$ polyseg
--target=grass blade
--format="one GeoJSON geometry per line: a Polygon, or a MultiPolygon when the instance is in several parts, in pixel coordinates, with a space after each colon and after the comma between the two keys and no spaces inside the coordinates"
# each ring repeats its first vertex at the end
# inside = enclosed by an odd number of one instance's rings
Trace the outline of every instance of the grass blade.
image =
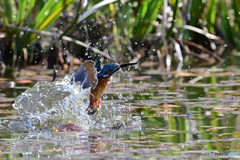
{"type": "Polygon", "coordinates": [[[39,14],[38,15],[35,20],[35,24],[33,28],[39,28],[39,27],[48,15],[49,11],[54,3],[55,3],[55,0],[48,0],[47,2],[41,10],[39,14]]]}
{"type": "Polygon", "coordinates": [[[230,24],[229,17],[227,11],[228,13],[228,9],[225,3],[222,2],[221,5],[221,20],[222,22],[220,28],[223,34],[223,35],[229,43],[235,46],[236,44],[233,38],[234,36],[232,32],[232,28],[230,24]]]}
{"type": "Polygon", "coordinates": [[[193,26],[197,26],[198,22],[198,21],[200,18],[202,14],[204,9],[205,3],[202,2],[204,1],[198,0],[197,1],[193,1],[192,5],[191,6],[191,20],[189,24],[189,25],[193,26]]]}
{"type": "Polygon", "coordinates": [[[27,4],[27,0],[21,0],[20,4],[19,2],[18,12],[16,20],[16,24],[18,24],[19,25],[23,19],[25,14],[26,4],[27,4]]]}
{"type": "Polygon", "coordinates": [[[160,9],[163,5],[163,2],[161,1],[144,1],[143,3],[138,10],[136,18],[134,25],[134,31],[137,38],[142,41],[142,40],[146,38],[147,34],[151,32],[153,28],[153,24],[151,22],[156,20],[157,18],[157,14],[159,13],[160,9]]]}
{"type": "Polygon", "coordinates": [[[28,0],[28,5],[26,13],[26,16],[24,17],[29,18],[30,15],[33,9],[35,4],[35,0],[28,0]]]}
{"type": "Polygon", "coordinates": [[[4,19],[4,23],[8,24],[12,24],[13,22],[12,7],[13,6],[12,3],[14,3],[10,0],[4,0],[3,4],[4,8],[3,6],[4,12],[4,16],[3,14],[4,19]]]}
{"type": "Polygon", "coordinates": [[[208,7],[207,22],[207,27],[210,33],[214,33],[214,25],[216,17],[217,0],[210,0],[209,3],[208,7]]]}
{"type": "Polygon", "coordinates": [[[174,10],[172,23],[170,28],[167,33],[166,37],[167,41],[172,35],[174,26],[175,26],[176,17],[178,9],[178,0],[176,0],[174,7],[174,10]]]}
{"type": "MultiPolygon", "coordinates": [[[[61,4],[61,7],[55,7],[53,8],[53,12],[51,12],[50,16],[47,17],[44,21],[38,28],[40,30],[46,29],[48,27],[56,21],[59,17],[61,12],[65,10],[68,6],[68,5],[74,1],[75,0],[65,0],[67,1],[63,1],[65,2],[61,4]]],[[[61,3],[60,1],[59,3],[61,3]]]]}
{"type": "Polygon", "coordinates": [[[116,1],[118,0],[105,0],[95,5],[89,10],[83,13],[79,18],[77,22],[78,23],[79,23],[84,20],[89,16],[99,9],[107,5],[116,1]]]}

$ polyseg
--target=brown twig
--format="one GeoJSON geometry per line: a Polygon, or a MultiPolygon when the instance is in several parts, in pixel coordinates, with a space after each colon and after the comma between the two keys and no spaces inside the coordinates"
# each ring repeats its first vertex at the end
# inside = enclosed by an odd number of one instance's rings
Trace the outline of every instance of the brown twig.
{"type": "Polygon", "coordinates": [[[206,57],[203,57],[196,53],[192,52],[188,53],[189,52],[185,52],[187,55],[195,57],[199,59],[210,63],[211,61],[212,60],[206,57]]]}
{"type": "MultiPolygon", "coordinates": [[[[185,40],[182,40],[183,43],[189,45],[190,45],[200,50],[201,50],[206,53],[215,58],[217,61],[221,62],[224,60],[217,55],[211,51],[198,44],[197,43],[185,40]]],[[[177,40],[178,42],[180,41],[178,40],[177,40]]]]}
{"type": "MultiPolygon", "coordinates": [[[[92,47],[89,45],[85,43],[80,41],[67,36],[63,36],[62,39],[67,41],[72,42],[76,44],[80,45],[86,48],[90,49],[106,58],[111,61],[114,62],[116,62],[116,60],[112,58],[106,53],[101,51],[96,48],[92,47]]],[[[52,33],[48,31],[35,30],[35,29],[28,28],[16,26],[15,25],[5,24],[1,22],[0,21],[0,25],[5,26],[7,27],[16,29],[21,30],[28,32],[36,33],[39,34],[47,36],[56,37],[60,36],[59,35],[55,33],[52,33]]]]}

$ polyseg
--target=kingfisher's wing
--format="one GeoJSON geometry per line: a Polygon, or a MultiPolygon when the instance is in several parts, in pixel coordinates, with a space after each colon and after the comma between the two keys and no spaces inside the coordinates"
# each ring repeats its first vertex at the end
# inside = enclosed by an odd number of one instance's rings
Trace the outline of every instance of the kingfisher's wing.
{"type": "Polygon", "coordinates": [[[73,76],[73,80],[76,82],[80,81],[81,84],[83,89],[87,88],[89,87],[87,81],[87,71],[86,67],[82,66],[80,66],[80,68],[75,72],[73,76]]]}
{"type": "Polygon", "coordinates": [[[97,76],[97,72],[92,62],[91,61],[87,61],[81,66],[80,67],[76,72],[75,72],[73,76],[73,80],[76,82],[80,81],[81,84],[83,89],[91,87],[92,89],[96,89],[95,88],[98,82],[97,76]]]}

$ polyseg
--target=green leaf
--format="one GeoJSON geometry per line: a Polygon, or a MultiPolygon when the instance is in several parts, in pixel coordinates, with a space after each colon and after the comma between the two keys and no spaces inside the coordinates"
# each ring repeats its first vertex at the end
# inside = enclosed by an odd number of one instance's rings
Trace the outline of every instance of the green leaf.
{"type": "Polygon", "coordinates": [[[28,0],[28,3],[26,12],[26,16],[24,17],[29,18],[32,11],[34,7],[35,1],[36,0],[28,0]]]}
{"type": "Polygon", "coordinates": [[[21,0],[20,4],[19,2],[18,12],[16,20],[16,24],[22,23],[21,22],[21,20],[23,20],[25,12],[27,1],[28,0],[21,0]]]}
{"type": "Polygon", "coordinates": [[[143,2],[138,10],[136,18],[134,25],[134,29],[133,30],[136,37],[140,40],[144,40],[148,34],[152,31],[153,27],[152,21],[156,20],[157,18],[157,14],[162,10],[160,10],[163,4],[163,1],[153,1],[147,0],[143,2]]]}
{"type": "MultiPolygon", "coordinates": [[[[35,21],[36,23],[33,28],[35,29],[42,30],[46,29],[47,28],[53,24],[60,16],[61,13],[71,4],[77,0],[59,0],[56,4],[55,2],[54,4],[55,0],[49,0],[45,6],[42,9],[37,17],[35,21]],[[43,16],[41,19],[41,15],[43,16]]],[[[36,39],[37,35],[38,34],[31,34],[30,38],[29,38],[28,42],[24,43],[27,44],[31,43],[36,39]]]]}
{"type": "Polygon", "coordinates": [[[221,26],[221,30],[223,34],[223,35],[227,40],[227,41],[233,45],[236,45],[234,39],[233,30],[230,24],[229,20],[228,9],[226,4],[225,3],[221,3],[221,12],[220,10],[221,15],[221,19],[222,23],[221,26]]]}
{"type": "Polygon", "coordinates": [[[208,7],[207,22],[207,26],[210,33],[214,33],[214,27],[216,16],[217,0],[210,0],[209,3],[208,7]]]}
{"type": "Polygon", "coordinates": [[[50,10],[52,6],[55,2],[55,0],[48,0],[47,2],[41,10],[37,17],[36,16],[34,28],[36,29],[37,28],[41,25],[44,20],[45,22],[46,17],[50,16],[49,15],[50,10]]]}
{"type": "Polygon", "coordinates": [[[13,22],[12,5],[13,7],[12,3],[14,3],[10,0],[4,0],[3,5],[2,4],[4,11],[4,16],[3,14],[4,22],[4,23],[8,24],[12,24],[13,22]]]}

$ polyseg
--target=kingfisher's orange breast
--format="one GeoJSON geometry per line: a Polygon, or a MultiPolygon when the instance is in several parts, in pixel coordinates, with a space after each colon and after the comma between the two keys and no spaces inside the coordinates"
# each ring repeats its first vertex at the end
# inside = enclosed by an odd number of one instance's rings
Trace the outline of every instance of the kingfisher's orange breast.
{"type": "Polygon", "coordinates": [[[98,81],[97,85],[95,89],[91,89],[91,98],[95,99],[95,101],[96,101],[102,97],[102,96],[105,92],[107,88],[110,81],[111,81],[111,76],[110,78],[98,79],[98,81]]]}

